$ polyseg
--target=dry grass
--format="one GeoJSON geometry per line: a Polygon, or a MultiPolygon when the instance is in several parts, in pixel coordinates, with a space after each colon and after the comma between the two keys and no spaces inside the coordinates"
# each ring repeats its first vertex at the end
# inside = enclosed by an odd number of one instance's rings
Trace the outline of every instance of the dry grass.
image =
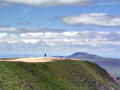
{"type": "Polygon", "coordinates": [[[61,60],[59,61],[64,60],[65,60],[65,58],[61,58],[51,57],[45,57],[47,58],[43,57],[29,57],[27,58],[21,58],[9,59],[10,58],[3,60],[5,59],[0,59],[0,61],[4,61],[17,62],[23,62],[34,63],[45,62],[49,62],[55,61],[59,60],[57,61],[61,60]]]}

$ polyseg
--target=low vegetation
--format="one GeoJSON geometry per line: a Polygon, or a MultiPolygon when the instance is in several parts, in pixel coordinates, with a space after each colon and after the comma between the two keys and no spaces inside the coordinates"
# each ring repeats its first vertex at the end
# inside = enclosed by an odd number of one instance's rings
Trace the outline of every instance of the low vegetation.
{"type": "Polygon", "coordinates": [[[104,70],[97,65],[93,63],[85,61],[76,61],[66,60],[64,61],[59,61],[44,63],[32,63],[14,62],[0,62],[0,90],[119,90],[116,84],[105,70],[104,70]]]}

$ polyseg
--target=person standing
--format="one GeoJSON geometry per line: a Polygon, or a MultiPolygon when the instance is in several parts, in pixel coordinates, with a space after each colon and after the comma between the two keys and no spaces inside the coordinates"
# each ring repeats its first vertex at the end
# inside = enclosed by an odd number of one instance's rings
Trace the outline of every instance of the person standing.
{"type": "Polygon", "coordinates": [[[47,55],[46,56],[46,52],[44,55],[45,59],[47,55]]]}

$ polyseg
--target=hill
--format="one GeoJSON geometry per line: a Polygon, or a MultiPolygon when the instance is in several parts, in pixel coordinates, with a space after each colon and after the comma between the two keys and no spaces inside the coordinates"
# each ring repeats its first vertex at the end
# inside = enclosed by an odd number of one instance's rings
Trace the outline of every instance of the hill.
{"type": "Polygon", "coordinates": [[[70,60],[66,60],[64,61],[58,61],[43,63],[33,63],[15,62],[0,62],[0,90],[119,90],[117,85],[106,71],[97,65],[91,62],[85,61],[78,61],[70,60]]]}
{"type": "Polygon", "coordinates": [[[90,54],[83,52],[77,52],[71,55],[67,56],[64,57],[70,58],[81,59],[86,60],[95,61],[98,60],[96,61],[101,60],[105,59],[106,58],[99,56],[91,54],[90,54]]]}

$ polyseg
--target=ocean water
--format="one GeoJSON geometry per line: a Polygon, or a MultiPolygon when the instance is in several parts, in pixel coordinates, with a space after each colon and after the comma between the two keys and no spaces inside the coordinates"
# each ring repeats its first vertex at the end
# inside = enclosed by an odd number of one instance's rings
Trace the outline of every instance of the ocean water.
{"type": "Polygon", "coordinates": [[[108,72],[111,74],[112,74],[119,77],[120,75],[120,65],[119,67],[111,66],[104,66],[103,69],[104,67],[107,71],[108,72]]]}
{"type": "Polygon", "coordinates": [[[108,62],[104,61],[101,63],[97,63],[97,64],[107,71],[107,72],[116,76],[120,76],[120,61],[111,61],[113,62],[106,61],[108,62]]]}
{"type": "Polygon", "coordinates": [[[100,66],[104,69],[109,73],[111,74],[119,77],[120,75],[120,66],[116,66],[108,65],[98,65],[100,66]]]}

